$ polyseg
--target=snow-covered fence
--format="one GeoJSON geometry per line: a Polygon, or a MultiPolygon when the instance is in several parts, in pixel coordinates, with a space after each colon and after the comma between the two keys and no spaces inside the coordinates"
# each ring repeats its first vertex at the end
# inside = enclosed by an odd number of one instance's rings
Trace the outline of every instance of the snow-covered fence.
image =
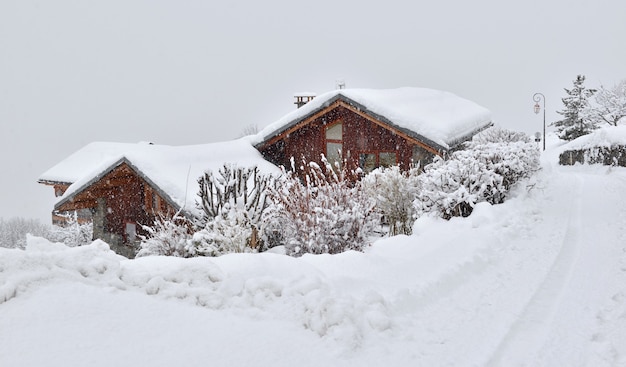
{"type": "Polygon", "coordinates": [[[600,164],[610,166],[617,166],[626,167],[626,146],[615,146],[613,147],[594,147],[586,149],[574,150],[569,150],[565,151],[559,155],[559,165],[573,165],[577,163],[582,164],[600,164]]]}

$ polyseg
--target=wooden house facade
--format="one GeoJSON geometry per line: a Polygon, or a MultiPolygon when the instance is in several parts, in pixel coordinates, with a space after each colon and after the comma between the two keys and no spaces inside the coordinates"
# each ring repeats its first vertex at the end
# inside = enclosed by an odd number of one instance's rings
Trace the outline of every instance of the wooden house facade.
{"type": "MultiPolygon", "coordinates": [[[[171,218],[178,209],[178,205],[130,162],[126,158],[122,158],[94,177],[72,193],[63,197],[55,206],[53,214],[53,223],[60,225],[76,212],[79,222],[92,222],[94,239],[98,238],[108,243],[115,252],[131,258],[134,254],[135,245],[139,239],[138,235],[143,234],[142,225],[152,226],[156,217],[171,218]]],[[[66,184],[41,182],[53,186],[56,192],[61,185],[64,193],[70,186],[66,184]]]]}

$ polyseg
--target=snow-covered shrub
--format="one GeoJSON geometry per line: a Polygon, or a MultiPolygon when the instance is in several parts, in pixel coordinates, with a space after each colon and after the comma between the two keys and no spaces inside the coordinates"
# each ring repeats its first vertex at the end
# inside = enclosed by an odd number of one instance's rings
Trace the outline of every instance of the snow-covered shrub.
{"type": "Polygon", "coordinates": [[[465,151],[459,151],[454,154],[452,158],[446,161],[439,157],[426,167],[425,171],[420,177],[421,188],[414,203],[417,216],[421,216],[425,213],[433,212],[442,217],[448,219],[454,216],[468,216],[477,202],[484,201],[484,196],[491,194],[495,191],[502,181],[493,171],[489,171],[484,163],[477,160],[465,151]]]}
{"type": "Polygon", "coordinates": [[[402,171],[398,165],[386,168],[378,168],[373,171],[364,177],[361,182],[364,192],[376,202],[375,208],[377,212],[381,214],[384,219],[389,226],[389,235],[392,236],[400,234],[410,235],[412,231],[412,224],[414,220],[414,207],[412,203],[416,199],[419,189],[419,185],[418,176],[421,170],[417,167],[413,168],[408,171],[402,171]]]}
{"type": "Polygon", "coordinates": [[[301,166],[303,181],[296,175],[294,167],[290,172],[285,172],[279,185],[269,190],[273,201],[264,214],[264,222],[263,235],[271,234],[285,246],[287,254],[297,256],[307,253],[319,254],[326,253],[334,254],[350,250],[361,250],[367,243],[380,218],[373,209],[375,202],[361,189],[360,184],[347,180],[345,172],[336,173],[323,156],[324,168],[313,162],[301,166]]]}
{"type": "Polygon", "coordinates": [[[159,255],[166,256],[184,257],[184,258],[196,256],[195,247],[191,244],[190,223],[184,218],[175,216],[171,218],[158,217],[154,222],[154,226],[142,226],[147,234],[138,236],[141,238],[140,247],[136,257],[159,255]]]}
{"type": "Polygon", "coordinates": [[[53,242],[61,242],[70,247],[80,246],[90,244],[93,240],[93,222],[80,223],[76,213],[72,214],[68,214],[64,225],[62,226],[53,225],[46,238],[53,242]]]}
{"type": "Polygon", "coordinates": [[[494,126],[483,131],[479,133],[474,136],[469,144],[470,147],[475,147],[473,146],[491,143],[505,143],[520,142],[529,143],[533,141],[528,135],[524,133],[501,128],[494,126]]]}
{"type": "MultiPolygon", "coordinates": [[[[512,185],[524,178],[530,177],[540,167],[540,152],[534,143],[521,141],[507,143],[493,143],[474,146],[471,150],[478,160],[485,162],[487,169],[492,170],[502,177],[502,183],[505,193],[510,189],[512,185]]],[[[500,203],[503,201],[489,201],[494,204],[500,203]]]]}
{"type": "MultiPolygon", "coordinates": [[[[210,230],[209,225],[215,226],[216,217],[219,223],[222,219],[237,217],[237,220],[228,220],[231,225],[240,227],[240,232],[244,233],[251,227],[250,236],[247,241],[252,247],[266,248],[264,244],[257,243],[259,239],[258,231],[261,226],[261,217],[268,204],[267,195],[268,189],[275,184],[274,176],[261,174],[257,167],[249,168],[239,167],[235,165],[227,164],[219,170],[217,175],[208,170],[203,176],[198,179],[199,187],[199,201],[197,206],[203,213],[203,218],[195,225],[201,229],[210,230]]],[[[224,226],[223,222],[217,226],[224,226]]]]}
{"type": "Polygon", "coordinates": [[[448,219],[454,216],[468,216],[476,203],[485,201],[494,204],[503,203],[510,188],[521,179],[529,176],[539,168],[539,151],[534,144],[521,140],[515,142],[472,144],[469,149],[455,152],[446,160],[439,158],[425,168],[425,172],[419,176],[421,189],[414,203],[417,216],[429,212],[433,212],[448,219]]]}
{"type": "Polygon", "coordinates": [[[217,216],[208,220],[205,228],[195,233],[191,242],[197,255],[206,256],[218,256],[228,253],[234,253],[255,252],[258,250],[252,247],[252,242],[258,242],[252,237],[255,235],[250,221],[247,217],[247,212],[241,210],[237,208],[229,208],[227,204],[217,216]]]}

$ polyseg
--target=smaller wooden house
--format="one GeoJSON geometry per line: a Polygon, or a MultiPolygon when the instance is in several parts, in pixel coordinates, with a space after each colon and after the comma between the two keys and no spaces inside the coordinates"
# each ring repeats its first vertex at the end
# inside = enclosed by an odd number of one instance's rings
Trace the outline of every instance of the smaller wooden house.
{"type": "Polygon", "coordinates": [[[289,166],[291,158],[319,161],[322,153],[331,162],[346,162],[351,167],[359,167],[366,173],[380,166],[389,166],[397,164],[406,169],[412,163],[427,164],[436,155],[444,155],[454,149],[480,131],[492,125],[491,112],[475,103],[447,92],[421,88],[400,88],[387,90],[357,89],[341,89],[306,99],[296,95],[298,109],[263,129],[259,134],[255,145],[267,160],[277,165],[289,166]]]}
{"type": "Polygon", "coordinates": [[[157,216],[169,217],[178,212],[190,219],[201,216],[196,207],[198,187],[197,180],[207,170],[217,170],[227,162],[247,166],[258,166],[263,172],[277,171],[276,167],[265,161],[246,139],[236,141],[179,147],[148,144],[148,143],[133,144],[98,142],[91,143],[59,163],[40,176],[39,182],[53,187],[58,200],[54,207],[53,222],[61,225],[67,213],[77,213],[81,222],[93,222],[94,239],[99,238],[110,244],[113,250],[125,256],[134,256],[134,245],[143,225],[152,225],[157,216]]]}

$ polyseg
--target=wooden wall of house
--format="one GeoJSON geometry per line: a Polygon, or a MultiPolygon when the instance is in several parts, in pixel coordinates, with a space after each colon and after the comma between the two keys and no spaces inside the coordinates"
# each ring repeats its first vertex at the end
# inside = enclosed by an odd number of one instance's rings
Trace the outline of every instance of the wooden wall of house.
{"type": "Polygon", "coordinates": [[[171,215],[173,208],[159,195],[154,192],[147,183],[126,164],[122,164],[78,194],[70,201],[63,204],[58,210],[65,211],[81,210],[87,208],[93,212],[94,232],[94,237],[103,239],[112,245],[130,242],[127,233],[127,224],[134,224],[138,235],[143,233],[141,225],[152,225],[156,214],[171,215]]]}

